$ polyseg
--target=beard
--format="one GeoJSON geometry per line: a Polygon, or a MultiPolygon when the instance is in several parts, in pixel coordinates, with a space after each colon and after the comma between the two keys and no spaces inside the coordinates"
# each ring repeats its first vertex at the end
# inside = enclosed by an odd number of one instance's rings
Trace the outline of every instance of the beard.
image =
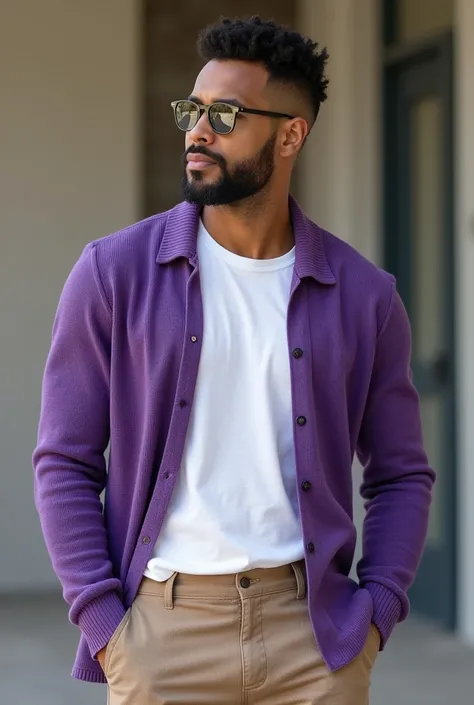
{"type": "Polygon", "coordinates": [[[204,147],[189,148],[184,156],[184,172],[181,183],[182,196],[187,202],[202,206],[217,206],[233,204],[251,197],[260,192],[269,182],[274,172],[274,152],[276,141],[276,132],[267,141],[255,157],[238,162],[229,170],[224,158],[209,151],[204,147]],[[192,180],[190,180],[186,168],[186,156],[190,153],[201,153],[215,160],[222,173],[220,179],[213,183],[205,183],[205,173],[197,170],[192,173],[192,180]]]}

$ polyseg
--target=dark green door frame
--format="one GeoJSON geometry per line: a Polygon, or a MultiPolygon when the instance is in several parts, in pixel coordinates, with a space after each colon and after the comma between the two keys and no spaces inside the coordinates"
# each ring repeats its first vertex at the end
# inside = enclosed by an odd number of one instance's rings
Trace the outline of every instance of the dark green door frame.
{"type": "Polygon", "coordinates": [[[383,31],[386,45],[384,63],[384,197],[385,267],[396,275],[400,292],[410,315],[414,296],[410,254],[412,232],[409,189],[410,159],[410,141],[406,102],[408,97],[432,90],[443,103],[443,164],[444,190],[443,226],[445,249],[444,309],[439,314],[444,318],[447,341],[447,354],[429,369],[414,362],[414,380],[420,391],[428,394],[442,377],[444,381],[443,391],[444,419],[447,441],[443,450],[445,481],[448,467],[450,469],[448,481],[443,485],[442,507],[444,523],[444,542],[442,550],[435,551],[427,547],[417,580],[411,591],[413,610],[434,619],[447,628],[452,630],[456,625],[456,491],[454,341],[455,337],[454,298],[453,115],[453,43],[451,33],[408,45],[394,45],[395,0],[386,0],[383,31]]]}

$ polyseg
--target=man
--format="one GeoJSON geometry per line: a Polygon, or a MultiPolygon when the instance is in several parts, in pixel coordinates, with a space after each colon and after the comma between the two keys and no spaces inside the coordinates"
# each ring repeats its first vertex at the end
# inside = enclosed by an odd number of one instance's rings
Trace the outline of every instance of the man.
{"type": "Polygon", "coordinates": [[[410,378],[410,327],[392,278],[306,218],[289,194],[292,170],[326,95],[326,52],[309,40],[272,22],[225,20],[203,31],[198,42],[204,64],[190,96],[173,102],[175,122],[186,133],[182,205],[87,246],[64,287],[45,373],[38,446],[34,454],[37,503],[47,544],[70,607],[70,617],[82,633],[73,675],[86,681],[108,682],[110,705],[241,705],[362,705],[368,703],[371,668],[396,624],[408,615],[407,590],[415,576],[425,539],[433,475],[423,450],[418,399],[410,378]],[[352,520],[352,463],[356,453],[365,468],[361,491],[367,508],[357,583],[349,577],[357,535],[352,520]],[[103,453],[111,442],[107,472],[103,453]],[[99,498],[105,487],[105,512],[99,498]]]}

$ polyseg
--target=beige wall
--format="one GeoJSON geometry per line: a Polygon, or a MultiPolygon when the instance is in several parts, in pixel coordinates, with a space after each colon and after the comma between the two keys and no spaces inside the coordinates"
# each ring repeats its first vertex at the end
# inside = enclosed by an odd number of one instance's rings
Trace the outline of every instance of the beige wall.
{"type": "Polygon", "coordinates": [[[459,545],[459,630],[466,640],[474,645],[474,329],[474,99],[474,81],[473,77],[474,59],[474,0],[457,0],[456,17],[456,40],[457,44],[456,61],[456,161],[457,167],[455,192],[457,209],[456,238],[456,256],[457,335],[458,401],[458,458],[459,478],[458,511],[459,545]]]}
{"type": "Polygon", "coordinates": [[[57,300],[66,275],[86,242],[132,222],[138,215],[138,52],[138,3],[131,0],[82,0],[78,2],[55,0],[1,0],[0,7],[0,340],[0,589],[36,587],[55,584],[42,541],[32,499],[31,453],[35,443],[41,377],[57,300]]]}

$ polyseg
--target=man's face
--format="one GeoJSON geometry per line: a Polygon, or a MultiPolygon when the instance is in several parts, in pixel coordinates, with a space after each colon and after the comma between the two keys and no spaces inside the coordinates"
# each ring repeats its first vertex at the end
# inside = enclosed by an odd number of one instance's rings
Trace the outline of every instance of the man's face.
{"type": "MultiPolygon", "coordinates": [[[[235,129],[229,135],[220,135],[213,131],[206,114],[202,115],[195,127],[186,134],[182,187],[184,199],[202,206],[214,206],[234,203],[253,196],[263,189],[271,180],[275,166],[276,125],[274,120],[263,116],[240,113],[236,116],[235,129]],[[203,160],[199,162],[199,155],[203,155],[203,160]]],[[[241,61],[211,61],[204,67],[197,79],[193,91],[192,100],[206,106],[215,102],[230,102],[244,107],[265,110],[272,110],[264,96],[268,75],[263,66],[241,61]]]]}

